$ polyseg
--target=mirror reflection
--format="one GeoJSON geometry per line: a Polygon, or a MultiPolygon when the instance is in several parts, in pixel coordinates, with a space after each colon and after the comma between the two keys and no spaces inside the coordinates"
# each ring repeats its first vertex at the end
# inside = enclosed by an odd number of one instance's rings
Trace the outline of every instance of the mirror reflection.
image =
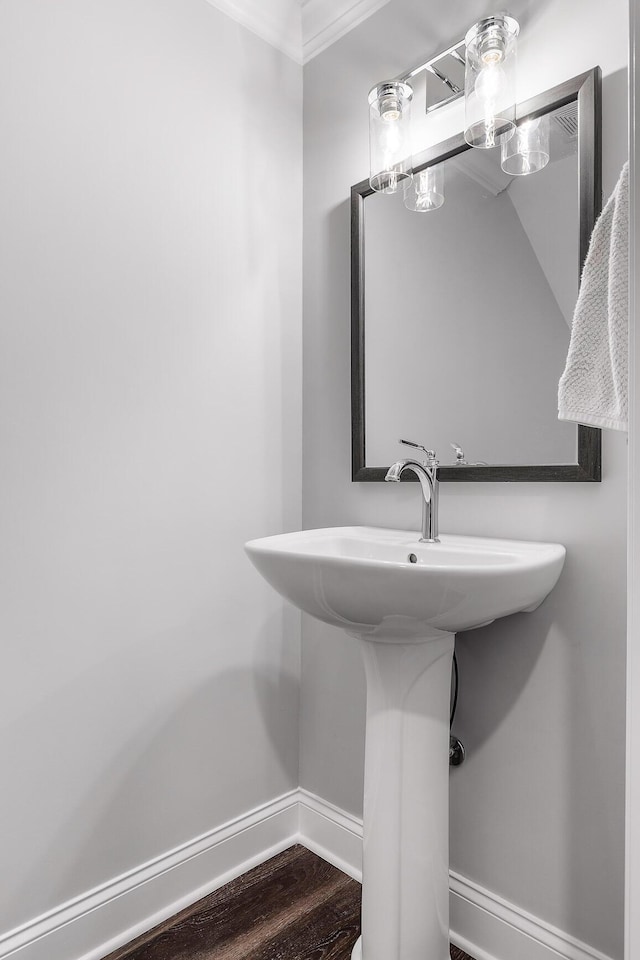
{"type": "Polygon", "coordinates": [[[541,118],[542,129],[533,142],[550,156],[548,162],[532,150],[529,161],[541,168],[531,176],[522,175],[522,155],[501,157],[500,150],[463,150],[414,182],[409,196],[372,194],[364,199],[364,288],[365,444],[367,465],[385,465],[399,455],[398,438],[406,436],[436,450],[441,464],[456,463],[455,443],[469,463],[508,464],[574,464],[577,456],[577,428],[557,420],[557,385],[566,360],[572,315],[578,292],[579,246],[578,132],[577,103],[573,101],[541,118]],[[421,190],[426,210],[420,214],[421,190]]]}

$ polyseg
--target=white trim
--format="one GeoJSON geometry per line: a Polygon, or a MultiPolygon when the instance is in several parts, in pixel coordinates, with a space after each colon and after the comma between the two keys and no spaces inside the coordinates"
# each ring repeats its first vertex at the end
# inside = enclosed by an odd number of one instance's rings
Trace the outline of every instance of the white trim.
{"type": "Polygon", "coordinates": [[[638,58],[640,54],[640,14],[636,0],[629,0],[629,55],[630,242],[629,255],[629,404],[628,513],[627,615],[628,619],[627,638],[626,819],[625,906],[625,960],[635,960],[640,954],[640,818],[638,814],[640,799],[640,657],[640,433],[640,389],[637,384],[640,367],[640,339],[635,332],[640,286],[640,123],[638,119],[640,104],[636,86],[640,81],[638,58]]]}
{"type": "MultiPolygon", "coordinates": [[[[356,879],[361,879],[362,853],[362,821],[302,788],[288,793],[137,868],[118,877],[0,937],[0,960],[98,960],[201,898],[294,843],[300,843],[356,879]]],[[[478,960],[601,960],[611,960],[605,955],[458,874],[450,873],[451,941],[478,960]]]]}
{"type": "Polygon", "coordinates": [[[300,843],[361,883],[362,877],[362,844],[363,832],[362,821],[304,789],[299,790],[299,821],[300,843]]]}
{"type": "Polygon", "coordinates": [[[302,63],[302,47],[301,12],[298,0],[280,0],[276,3],[272,0],[268,3],[263,0],[207,0],[210,4],[285,54],[298,63],[302,63]]]}
{"type": "Polygon", "coordinates": [[[302,59],[305,64],[389,2],[389,0],[302,0],[302,59]]]}
{"type": "Polygon", "coordinates": [[[324,50],[389,2],[389,0],[272,0],[268,3],[263,0],[207,0],[210,4],[300,64],[305,63],[324,50]]]}
{"type": "Polygon", "coordinates": [[[526,960],[556,960],[560,957],[569,960],[611,960],[611,958],[477,884],[452,871],[450,875],[450,921],[452,942],[479,960],[505,960],[516,957],[526,960]]]}
{"type": "Polygon", "coordinates": [[[20,960],[98,960],[222,885],[296,842],[298,835],[298,790],[287,794],[170,851],[0,936],[0,960],[11,956],[20,960]]]}

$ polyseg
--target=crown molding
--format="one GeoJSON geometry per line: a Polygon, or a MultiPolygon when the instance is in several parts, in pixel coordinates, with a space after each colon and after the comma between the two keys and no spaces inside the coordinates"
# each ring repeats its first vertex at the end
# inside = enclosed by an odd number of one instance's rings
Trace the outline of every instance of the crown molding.
{"type": "Polygon", "coordinates": [[[309,61],[389,2],[389,0],[207,0],[210,4],[300,64],[309,61]]]}
{"type": "Polygon", "coordinates": [[[302,62],[305,63],[320,53],[389,2],[389,0],[300,0],[302,11],[302,62]]]}
{"type": "Polygon", "coordinates": [[[302,63],[302,33],[300,0],[237,0],[207,0],[210,4],[270,44],[283,52],[297,63],[302,63]]]}

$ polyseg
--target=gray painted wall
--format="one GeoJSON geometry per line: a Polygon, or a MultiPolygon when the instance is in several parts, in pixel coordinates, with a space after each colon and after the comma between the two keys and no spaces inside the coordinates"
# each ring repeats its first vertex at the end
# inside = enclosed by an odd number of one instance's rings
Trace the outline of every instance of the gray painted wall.
{"type": "MultiPolygon", "coordinates": [[[[462,687],[456,729],[470,751],[467,762],[451,776],[451,860],[453,869],[615,958],[623,954],[625,561],[626,437],[605,434],[603,484],[454,484],[442,486],[441,519],[444,531],[561,541],[568,547],[567,565],[555,593],[535,614],[518,616],[461,637],[458,643],[462,687]]],[[[488,2],[437,6],[418,0],[394,0],[305,67],[304,426],[303,518],[305,527],[358,523],[418,529],[418,487],[350,483],[349,285],[349,186],[365,177],[368,168],[367,91],[374,84],[448,45],[476,18],[494,11],[488,2]]],[[[356,645],[330,627],[304,619],[301,706],[301,785],[355,814],[361,813],[365,681],[356,645]]],[[[523,99],[599,63],[604,71],[604,183],[607,194],[613,188],[626,154],[626,2],[618,0],[607,6],[607,31],[602,31],[597,0],[581,5],[578,20],[572,0],[530,3],[521,0],[510,7],[521,22],[520,95],[523,99]]],[[[439,117],[434,141],[462,126],[460,116],[439,117]]]]}
{"type": "Polygon", "coordinates": [[[243,555],[244,540],[300,526],[301,270],[301,67],[201,0],[9,0],[0,6],[0,112],[4,140],[0,158],[0,449],[0,557],[2,665],[0,672],[0,931],[5,931],[295,787],[298,782],[299,627],[243,555]],[[250,453],[254,473],[241,467],[250,453]]]}

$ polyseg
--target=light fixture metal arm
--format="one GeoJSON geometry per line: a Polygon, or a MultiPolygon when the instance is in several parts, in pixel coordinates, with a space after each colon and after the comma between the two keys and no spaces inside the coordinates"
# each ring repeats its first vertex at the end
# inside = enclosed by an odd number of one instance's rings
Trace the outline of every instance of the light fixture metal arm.
{"type": "Polygon", "coordinates": [[[461,39],[450,47],[427,60],[421,62],[409,71],[403,73],[394,79],[398,82],[408,82],[413,78],[423,72],[428,71],[433,72],[432,68],[437,66],[439,62],[450,56],[462,63],[465,63],[464,54],[460,55],[460,48],[464,49],[464,39],[461,39]]]}

